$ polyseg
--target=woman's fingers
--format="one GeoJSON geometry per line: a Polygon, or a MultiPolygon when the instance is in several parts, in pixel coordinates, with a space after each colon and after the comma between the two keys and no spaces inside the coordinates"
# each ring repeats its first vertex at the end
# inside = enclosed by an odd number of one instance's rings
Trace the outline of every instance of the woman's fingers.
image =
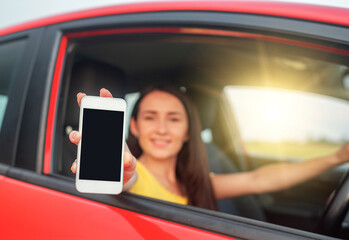
{"type": "MultiPolygon", "coordinates": [[[[137,178],[136,173],[136,164],[137,164],[136,160],[132,154],[127,151],[125,151],[124,156],[124,173],[123,184],[125,187],[126,185],[128,189],[132,187],[137,178]]],[[[74,173],[76,173],[77,169],[77,160],[75,160],[72,165],[71,167],[71,171],[74,173]]]]}
{"type": "Polygon", "coordinates": [[[338,164],[341,164],[349,161],[349,143],[344,144],[338,151],[337,150],[335,157],[336,155],[337,159],[338,164]]]}
{"type": "Polygon", "coordinates": [[[80,133],[77,131],[73,131],[69,134],[69,138],[71,142],[77,145],[80,141],[81,137],[80,133]]]}
{"type": "MultiPolygon", "coordinates": [[[[100,89],[100,97],[111,97],[111,98],[113,97],[110,91],[104,88],[100,89]]],[[[79,92],[77,95],[77,100],[79,107],[81,104],[81,102],[82,98],[86,96],[86,94],[84,93],[79,92]]]]}
{"type": "Polygon", "coordinates": [[[113,97],[110,91],[104,88],[100,89],[100,97],[111,97],[112,98],[113,97]]]}
{"type": "Polygon", "coordinates": [[[84,96],[86,96],[86,94],[84,93],[79,92],[77,95],[77,100],[79,107],[81,105],[81,101],[84,96]]]}
{"type": "MultiPolygon", "coordinates": [[[[125,151],[124,156],[124,183],[125,185],[128,181],[130,179],[135,175],[136,171],[136,159],[130,153],[125,151]]],[[[77,164],[77,160],[75,160],[72,165],[71,167],[71,171],[74,173],[76,173],[77,164]]]]}
{"type": "Polygon", "coordinates": [[[132,154],[127,151],[125,151],[124,156],[124,176],[123,180],[125,185],[136,173],[136,164],[137,164],[136,160],[132,154]]]}
{"type": "Polygon", "coordinates": [[[71,167],[71,171],[74,173],[76,173],[77,164],[77,160],[75,160],[72,165],[71,167]]]}
{"type": "MultiPolygon", "coordinates": [[[[100,89],[100,97],[111,97],[111,98],[113,97],[110,91],[104,88],[100,89]]],[[[77,95],[77,100],[79,107],[81,104],[81,102],[82,98],[86,96],[86,94],[84,93],[79,92],[77,95]]]]}

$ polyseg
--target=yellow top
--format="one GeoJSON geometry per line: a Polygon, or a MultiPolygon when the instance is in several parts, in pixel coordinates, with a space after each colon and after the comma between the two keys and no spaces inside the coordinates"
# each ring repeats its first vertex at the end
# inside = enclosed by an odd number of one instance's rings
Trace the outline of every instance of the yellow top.
{"type": "Polygon", "coordinates": [[[186,200],[188,199],[178,195],[171,192],[162,185],[148,170],[144,165],[139,162],[141,161],[137,161],[137,165],[136,169],[138,173],[138,179],[136,182],[129,191],[136,194],[142,195],[148,197],[155,198],[166,201],[182,204],[186,205],[188,201],[186,200]]]}

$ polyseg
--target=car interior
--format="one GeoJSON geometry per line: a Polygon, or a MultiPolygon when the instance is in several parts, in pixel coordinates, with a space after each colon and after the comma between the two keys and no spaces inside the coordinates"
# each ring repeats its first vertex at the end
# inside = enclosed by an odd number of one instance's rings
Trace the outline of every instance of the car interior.
{"type": "MultiPolygon", "coordinates": [[[[347,57],[311,48],[249,38],[213,36],[194,34],[157,33],[146,34],[136,33],[82,38],[70,40],[59,97],[59,113],[56,118],[56,124],[54,150],[54,172],[62,177],[73,178],[70,168],[72,163],[76,158],[76,147],[68,139],[70,131],[78,129],[79,117],[79,108],[76,102],[76,93],[81,92],[91,95],[98,95],[101,87],[109,89],[115,97],[125,98],[129,94],[137,93],[149,85],[160,83],[183,87],[198,108],[211,171],[217,174],[231,173],[250,170],[275,160],[264,157],[255,158],[246,153],[234,112],[229,106],[223,90],[228,86],[247,86],[268,87],[309,92],[335,97],[344,100],[349,100],[348,92],[343,86],[342,76],[347,70],[347,57]]],[[[331,179],[328,184],[320,180],[307,182],[298,187],[276,193],[259,196],[246,196],[232,199],[218,200],[219,210],[226,213],[297,228],[312,231],[321,215],[327,199],[338,183],[344,172],[333,171],[321,177],[331,179]]]]}

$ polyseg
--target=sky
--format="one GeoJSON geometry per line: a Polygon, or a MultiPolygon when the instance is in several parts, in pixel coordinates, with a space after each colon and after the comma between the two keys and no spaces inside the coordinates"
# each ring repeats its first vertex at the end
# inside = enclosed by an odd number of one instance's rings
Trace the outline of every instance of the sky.
{"type": "Polygon", "coordinates": [[[61,0],[57,1],[49,0],[14,0],[10,1],[6,0],[0,0],[0,28],[6,27],[27,21],[34,20],[55,15],[70,12],[92,8],[100,7],[119,4],[127,3],[142,2],[146,2],[146,0],[61,0]]]}
{"type": "MultiPolygon", "coordinates": [[[[150,2],[145,0],[61,0],[57,1],[49,0],[0,0],[0,29],[28,21],[42,18],[63,13],[71,12],[90,8],[101,7],[110,5],[119,4],[141,2],[150,2]]],[[[287,2],[304,2],[316,4],[329,5],[349,8],[349,0],[287,0],[287,2]]],[[[162,0],[152,0],[152,2],[160,1],[162,0]]],[[[284,0],[277,0],[280,1],[286,1],[284,0]]]]}

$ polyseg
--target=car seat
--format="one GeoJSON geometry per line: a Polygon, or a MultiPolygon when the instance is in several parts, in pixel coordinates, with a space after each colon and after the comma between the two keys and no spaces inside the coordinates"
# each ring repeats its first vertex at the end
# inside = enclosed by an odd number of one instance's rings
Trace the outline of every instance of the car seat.
{"type": "MultiPolygon", "coordinates": [[[[266,217],[264,212],[254,195],[249,195],[240,197],[218,200],[217,200],[219,211],[231,214],[245,217],[262,221],[266,221],[266,217]]],[[[212,94],[204,94],[197,90],[192,90],[189,95],[191,96],[194,102],[198,109],[203,129],[210,129],[213,125],[216,120],[217,112],[217,97],[212,94]]],[[[223,174],[239,172],[233,161],[213,142],[205,143],[207,152],[210,169],[213,173],[218,174],[223,174]]]]}
{"type": "Polygon", "coordinates": [[[114,97],[122,97],[121,92],[122,81],[125,79],[124,74],[121,70],[116,67],[94,60],[83,59],[76,62],[72,67],[69,86],[67,100],[65,106],[65,117],[61,126],[63,135],[62,140],[62,152],[59,169],[60,173],[66,176],[75,177],[75,175],[70,170],[72,162],[76,159],[76,146],[70,142],[68,137],[71,130],[77,130],[79,123],[79,107],[77,103],[76,96],[78,92],[83,92],[89,95],[99,95],[99,90],[104,87],[111,91],[114,97]]]}

